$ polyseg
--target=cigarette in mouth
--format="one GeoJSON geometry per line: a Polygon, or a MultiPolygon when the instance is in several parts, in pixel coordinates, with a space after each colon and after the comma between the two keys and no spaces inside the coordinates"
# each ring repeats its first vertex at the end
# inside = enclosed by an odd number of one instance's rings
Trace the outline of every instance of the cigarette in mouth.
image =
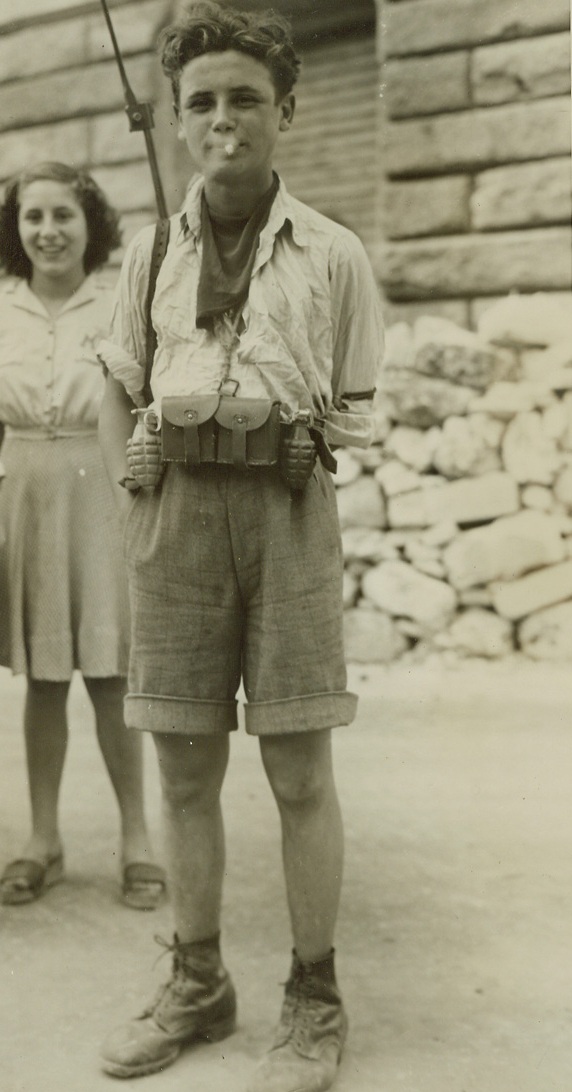
{"type": "Polygon", "coordinates": [[[228,157],[232,157],[235,153],[236,147],[233,143],[227,143],[224,147],[225,152],[228,157]]]}

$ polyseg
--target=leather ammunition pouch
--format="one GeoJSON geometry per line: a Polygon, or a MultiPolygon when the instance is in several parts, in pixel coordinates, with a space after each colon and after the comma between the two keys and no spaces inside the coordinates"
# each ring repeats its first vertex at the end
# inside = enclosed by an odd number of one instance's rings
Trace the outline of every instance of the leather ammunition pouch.
{"type": "Polygon", "coordinates": [[[232,465],[238,468],[272,467],[278,464],[280,441],[280,402],[264,399],[252,399],[216,394],[163,397],[161,408],[162,418],[162,457],[165,462],[182,462],[189,466],[208,464],[232,465]]]}

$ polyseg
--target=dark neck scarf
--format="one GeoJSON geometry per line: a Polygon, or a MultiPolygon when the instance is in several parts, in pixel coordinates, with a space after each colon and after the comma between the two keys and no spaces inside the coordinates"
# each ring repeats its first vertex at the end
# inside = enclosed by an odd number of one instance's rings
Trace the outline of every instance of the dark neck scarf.
{"type": "Polygon", "coordinates": [[[234,313],[241,310],[248,296],[250,281],[260,234],[268,219],[279,185],[278,177],[274,175],[271,187],[263,196],[248,219],[215,216],[209,211],[203,191],[201,206],[201,233],[203,248],[197,295],[197,311],[196,324],[198,328],[209,328],[215,318],[229,312],[234,313]]]}

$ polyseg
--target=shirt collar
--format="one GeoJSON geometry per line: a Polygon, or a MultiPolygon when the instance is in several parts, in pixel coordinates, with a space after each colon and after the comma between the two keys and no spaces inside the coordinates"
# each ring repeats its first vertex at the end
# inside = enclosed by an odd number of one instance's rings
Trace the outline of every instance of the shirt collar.
{"type": "MultiPolygon", "coordinates": [[[[298,204],[291,197],[282,179],[279,177],[279,187],[267,222],[260,235],[259,251],[255,266],[255,270],[267,259],[272,250],[275,239],[288,221],[290,225],[294,242],[301,247],[309,245],[309,239],[305,225],[298,209],[298,204]]],[[[204,188],[204,178],[198,175],[192,182],[187,193],[180,217],[180,230],[178,238],[179,243],[190,236],[197,245],[201,232],[201,199],[204,188]]]]}
{"type": "MultiPolygon", "coordinates": [[[[43,315],[47,313],[45,307],[31,289],[27,280],[23,278],[15,278],[6,285],[6,292],[12,296],[15,306],[31,312],[43,315]]],[[[101,283],[95,273],[87,276],[78,289],[64,304],[59,314],[93,301],[101,287],[101,283]]]]}

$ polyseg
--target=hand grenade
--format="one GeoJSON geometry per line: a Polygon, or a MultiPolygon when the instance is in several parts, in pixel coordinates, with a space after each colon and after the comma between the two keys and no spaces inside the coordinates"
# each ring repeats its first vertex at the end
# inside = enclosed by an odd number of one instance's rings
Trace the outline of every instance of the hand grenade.
{"type": "Polygon", "coordinates": [[[161,478],[163,471],[163,463],[161,453],[160,427],[158,418],[154,411],[147,409],[138,409],[133,411],[138,417],[132,437],[127,442],[127,460],[131,475],[143,487],[152,489],[157,485],[161,478]]]}
{"type": "Polygon", "coordinates": [[[313,472],[317,456],[317,449],[309,430],[312,420],[312,416],[310,410],[302,410],[297,412],[290,423],[283,426],[283,434],[281,439],[280,458],[280,472],[283,479],[293,491],[300,491],[304,489],[313,472]]]}

